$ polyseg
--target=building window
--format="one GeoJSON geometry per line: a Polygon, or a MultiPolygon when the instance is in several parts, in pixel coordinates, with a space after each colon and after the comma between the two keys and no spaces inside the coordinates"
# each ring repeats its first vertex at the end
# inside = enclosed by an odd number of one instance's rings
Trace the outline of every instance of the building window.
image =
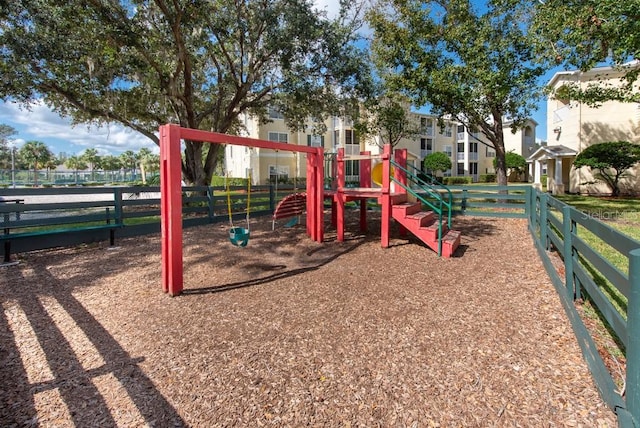
{"type": "Polygon", "coordinates": [[[470,163],[469,164],[469,174],[474,176],[478,174],[478,163],[472,162],[470,163]]]}
{"type": "Polygon", "coordinates": [[[492,158],[496,156],[496,153],[494,149],[490,147],[486,147],[486,157],[492,158]]]}
{"type": "Polygon", "coordinates": [[[457,175],[460,176],[464,176],[465,174],[464,163],[458,163],[457,166],[457,175]]]}
{"type": "Polygon", "coordinates": [[[453,152],[452,150],[452,146],[450,145],[445,145],[443,148],[443,152],[449,156],[450,157],[452,157],[453,152]]]}
{"type": "Polygon", "coordinates": [[[465,149],[465,144],[464,142],[461,142],[457,143],[457,152],[460,153],[464,153],[465,149]]]}
{"type": "Polygon", "coordinates": [[[269,181],[275,184],[276,180],[279,182],[287,182],[289,175],[289,166],[278,165],[276,168],[276,165],[269,165],[269,181]]]}
{"type": "Polygon", "coordinates": [[[424,135],[433,135],[433,119],[422,117],[420,119],[420,127],[424,135]]]}
{"type": "Polygon", "coordinates": [[[307,146],[314,147],[323,147],[324,145],[324,137],[319,135],[307,135],[307,146]]]}
{"type": "Polygon", "coordinates": [[[446,123],[441,133],[442,134],[447,137],[452,137],[453,130],[452,129],[452,124],[448,123],[446,123]]]}
{"type": "Polygon", "coordinates": [[[422,138],[420,139],[420,143],[421,157],[423,158],[432,153],[433,149],[433,139],[429,138],[422,138]]]}
{"type": "Polygon", "coordinates": [[[357,133],[353,130],[345,130],[345,145],[354,144],[359,145],[359,139],[357,133]]]}
{"type": "Polygon", "coordinates": [[[335,130],[334,133],[334,147],[338,147],[340,144],[340,132],[339,130],[335,130]]]}
{"type": "Polygon", "coordinates": [[[288,143],[288,135],[287,133],[273,132],[269,132],[268,135],[268,140],[271,141],[283,143],[288,143]]]}
{"type": "Polygon", "coordinates": [[[273,107],[268,107],[268,115],[269,119],[281,120],[285,118],[284,117],[282,113],[275,108],[273,107]]]}
{"type": "Polygon", "coordinates": [[[429,138],[421,138],[420,145],[421,143],[421,150],[424,150],[431,151],[433,146],[433,140],[429,138]]]}
{"type": "Polygon", "coordinates": [[[474,153],[478,153],[478,143],[476,142],[470,142],[469,145],[469,152],[474,153]]]}

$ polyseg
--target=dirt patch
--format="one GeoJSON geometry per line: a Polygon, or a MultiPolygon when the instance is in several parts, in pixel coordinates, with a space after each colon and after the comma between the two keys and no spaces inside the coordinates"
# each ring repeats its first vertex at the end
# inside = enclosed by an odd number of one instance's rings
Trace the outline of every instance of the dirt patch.
{"type": "Polygon", "coordinates": [[[228,227],[220,225],[187,229],[184,236],[185,294],[172,299],[160,291],[161,260],[159,235],[119,240],[117,249],[90,246],[22,254],[20,265],[1,269],[0,282],[1,313],[0,322],[0,425],[88,426],[474,426],[616,426],[615,416],[599,397],[555,291],[537,257],[523,220],[456,218],[455,228],[462,231],[462,244],[452,259],[442,259],[414,239],[401,239],[395,231],[391,249],[379,248],[379,222],[371,218],[369,234],[357,234],[357,213],[350,213],[348,240],[339,244],[330,229],[323,245],[308,240],[302,226],[271,231],[267,220],[253,220],[251,241],[246,249],[234,248],[227,239],[228,227]]]}

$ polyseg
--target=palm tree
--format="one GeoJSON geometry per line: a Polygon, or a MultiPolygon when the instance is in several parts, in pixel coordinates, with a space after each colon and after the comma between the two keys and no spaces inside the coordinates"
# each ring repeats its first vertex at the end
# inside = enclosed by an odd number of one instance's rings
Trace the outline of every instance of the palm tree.
{"type": "Polygon", "coordinates": [[[97,149],[90,148],[85,150],[81,157],[88,165],[90,169],[91,175],[91,180],[95,182],[95,177],[94,172],[95,168],[99,166],[100,158],[97,149]]]}
{"type": "Polygon", "coordinates": [[[78,170],[83,170],[87,168],[87,165],[81,157],[75,155],[68,157],[65,163],[66,166],[74,171],[75,183],[77,186],[78,182],[78,170]]]}
{"type": "Polygon", "coordinates": [[[122,165],[122,162],[120,158],[112,155],[107,155],[102,157],[101,161],[102,167],[106,173],[107,171],[111,172],[111,181],[114,181],[114,172],[120,169],[122,165]]]}
{"type": "Polygon", "coordinates": [[[53,156],[47,161],[47,162],[42,165],[47,169],[47,179],[50,183],[52,180],[52,171],[56,169],[61,163],[57,157],[53,156]]]}
{"type": "Polygon", "coordinates": [[[25,143],[19,152],[19,156],[29,165],[33,167],[34,175],[34,183],[36,187],[38,184],[38,167],[47,163],[53,156],[53,154],[44,142],[32,140],[25,143]]]}
{"type": "Polygon", "coordinates": [[[132,171],[132,175],[135,180],[135,172],[137,161],[137,156],[132,150],[127,150],[120,155],[120,159],[125,170],[125,182],[126,180],[126,170],[129,169],[132,171]]]}
{"type": "Polygon", "coordinates": [[[146,169],[153,154],[150,149],[144,147],[139,150],[137,155],[140,165],[142,180],[143,184],[146,184],[146,169]]]}

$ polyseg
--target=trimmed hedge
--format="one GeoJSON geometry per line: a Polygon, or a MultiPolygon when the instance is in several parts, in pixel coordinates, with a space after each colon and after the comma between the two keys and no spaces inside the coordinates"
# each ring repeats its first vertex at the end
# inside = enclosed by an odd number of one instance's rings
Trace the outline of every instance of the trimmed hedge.
{"type": "Polygon", "coordinates": [[[478,181],[481,183],[495,183],[497,180],[497,175],[494,173],[489,173],[485,174],[481,174],[478,181]]]}
{"type": "Polygon", "coordinates": [[[468,176],[456,176],[452,177],[443,177],[443,184],[448,185],[470,184],[472,184],[472,177],[468,176]]]}

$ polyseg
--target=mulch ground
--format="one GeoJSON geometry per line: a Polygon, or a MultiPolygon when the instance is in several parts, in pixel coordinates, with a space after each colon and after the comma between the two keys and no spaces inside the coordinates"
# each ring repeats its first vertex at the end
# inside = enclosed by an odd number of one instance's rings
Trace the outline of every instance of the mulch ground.
{"type": "Polygon", "coordinates": [[[357,234],[357,214],[353,212],[346,242],[338,243],[330,229],[323,245],[308,240],[302,226],[272,230],[267,220],[253,219],[251,241],[246,249],[234,248],[227,239],[227,226],[219,225],[186,229],[184,238],[185,294],[174,299],[160,292],[160,236],[119,239],[117,249],[94,245],[21,254],[18,266],[0,268],[0,426],[291,426],[361,427],[554,426],[615,427],[615,416],[600,399],[554,289],[538,259],[524,220],[457,218],[454,227],[462,231],[462,244],[452,259],[441,259],[421,243],[395,235],[390,249],[379,248],[379,224],[372,218],[369,234],[357,234]]]}

